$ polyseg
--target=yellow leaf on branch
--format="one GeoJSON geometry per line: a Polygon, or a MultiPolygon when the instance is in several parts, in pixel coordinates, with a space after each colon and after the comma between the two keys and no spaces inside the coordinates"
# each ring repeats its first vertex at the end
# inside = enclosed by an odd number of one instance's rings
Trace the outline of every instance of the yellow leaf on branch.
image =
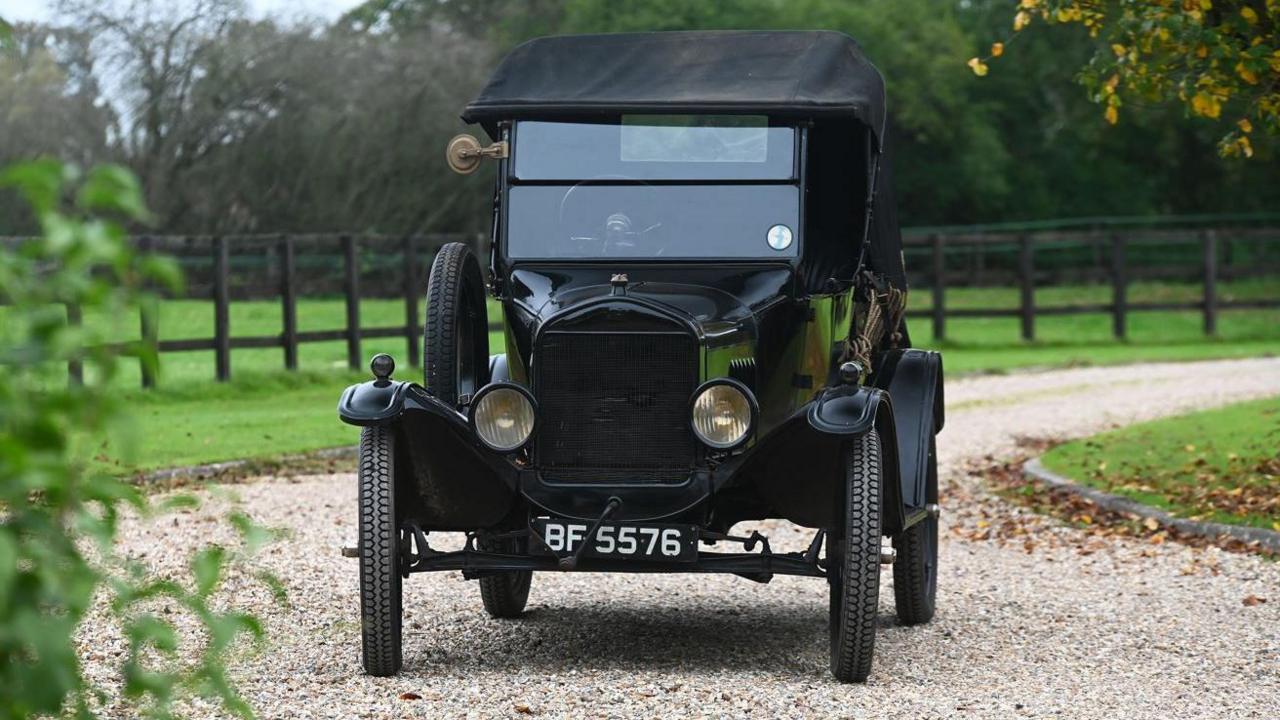
{"type": "Polygon", "coordinates": [[[989,70],[988,66],[978,58],[974,57],[969,60],[967,64],[977,76],[982,77],[987,75],[989,70]]]}
{"type": "Polygon", "coordinates": [[[994,42],[991,47],[991,52],[990,54],[994,57],[1000,57],[1004,51],[1004,47],[1003,43],[999,42],[994,42]]]}
{"type": "Polygon", "coordinates": [[[1237,123],[1237,125],[1243,133],[1251,133],[1253,129],[1252,124],[1249,119],[1245,118],[1241,118],[1237,123]]]}
{"type": "Polygon", "coordinates": [[[1249,25],[1257,25],[1259,21],[1257,13],[1250,7],[1246,6],[1240,10],[1240,14],[1249,25]]]}
{"type": "Polygon", "coordinates": [[[1217,98],[1210,94],[1202,91],[1192,97],[1192,108],[1195,113],[1202,116],[1215,119],[1219,117],[1221,113],[1221,103],[1217,98]]]}
{"type": "Polygon", "coordinates": [[[1031,15],[1025,11],[1020,11],[1014,16],[1013,28],[1015,32],[1023,30],[1031,21],[1031,15]]]}
{"type": "Polygon", "coordinates": [[[1258,78],[1256,74],[1242,63],[1238,63],[1235,68],[1238,75],[1251,85],[1258,83],[1258,78]]]}
{"type": "Polygon", "coordinates": [[[1104,116],[1107,122],[1112,125],[1116,125],[1118,122],[1118,109],[1114,106],[1108,106],[1105,111],[1104,116]]]}

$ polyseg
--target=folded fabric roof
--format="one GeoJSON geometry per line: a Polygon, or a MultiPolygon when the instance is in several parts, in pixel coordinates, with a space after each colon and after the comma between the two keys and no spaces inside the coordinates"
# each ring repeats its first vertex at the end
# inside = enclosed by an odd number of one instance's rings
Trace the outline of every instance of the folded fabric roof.
{"type": "Polygon", "coordinates": [[[849,117],[862,122],[882,140],[885,114],[884,87],[881,75],[850,36],[832,31],[689,31],[540,37],[518,46],[504,58],[479,96],[466,107],[462,120],[488,124],[501,119],[631,113],[719,113],[803,117],[849,117]]]}

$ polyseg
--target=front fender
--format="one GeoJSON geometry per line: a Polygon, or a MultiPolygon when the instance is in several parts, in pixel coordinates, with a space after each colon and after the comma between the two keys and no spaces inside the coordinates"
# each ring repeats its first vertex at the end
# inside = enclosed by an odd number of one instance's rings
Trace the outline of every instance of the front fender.
{"type": "Polygon", "coordinates": [[[814,401],[810,404],[807,415],[808,422],[813,429],[831,435],[850,436],[867,432],[875,427],[875,420],[882,402],[888,402],[886,393],[874,388],[859,386],[837,386],[826,390],[814,401]]]}
{"type": "Polygon", "coordinates": [[[432,397],[418,384],[383,380],[366,382],[345,389],[338,406],[339,417],[345,422],[355,425],[388,425],[395,428],[397,441],[396,482],[397,501],[405,520],[412,520],[425,530],[472,530],[493,527],[503,522],[515,506],[518,471],[510,456],[495,452],[483,445],[475,435],[465,415],[432,397]]]}
{"type": "Polygon", "coordinates": [[[825,389],[810,403],[800,409],[742,455],[716,468],[714,480],[716,488],[750,488],[769,506],[768,516],[780,516],[803,526],[829,528],[834,526],[844,474],[841,451],[845,440],[874,429],[879,433],[884,464],[882,481],[885,534],[895,532],[905,521],[899,490],[898,453],[892,405],[888,393],[875,387],[841,385],[825,389]]]}
{"type": "Polygon", "coordinates": [[[381,425],[389,424],[402,414],[405,404],[405,395],[411,383],[406,381],[374,380],[348,387],[343,393],[338,404],[338,413],[341,420],[349,424],[360,426],[381,425]]]}

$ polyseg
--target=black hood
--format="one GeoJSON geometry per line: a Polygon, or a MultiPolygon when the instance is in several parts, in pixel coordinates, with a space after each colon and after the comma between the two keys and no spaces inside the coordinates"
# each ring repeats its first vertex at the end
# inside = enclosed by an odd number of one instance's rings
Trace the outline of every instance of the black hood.
{"type": "Polygon", "coordinates": [[[659,266],[625,268],[626,283],[610,282],[622,269],[598,267],[521,267],[511,273],[511,294],[518,326],[531,336],[548,320],[606,304],[615,307],[634,306],[637,311],[665,314],[686,324],[704,341],[712,344],[744,332],[754,335],[753,328],[757,314],[790,297],[792,270],[786,265],[705,267],[692,271],[688,265],[676,270],[659,266]]]}

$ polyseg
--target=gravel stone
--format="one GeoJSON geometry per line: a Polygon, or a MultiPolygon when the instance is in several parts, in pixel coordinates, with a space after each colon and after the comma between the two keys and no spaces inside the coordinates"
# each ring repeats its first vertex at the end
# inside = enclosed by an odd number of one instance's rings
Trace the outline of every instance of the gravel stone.
{"type": "MultiPolygon", "coordinates": [[[[827,584],[816,579],[779,577],[766,586],[731,576],[536,573],[527,614],[519,620],[492,620],[483,612],[478,587],[453,573],[413,576],[405,585],[405,666],[396,678],[370,678],[361,674],[356,565],[338,554],[357,534],[354,474],[263,479],[202,490],[202,508],[124,524],[121,552],[180,578],[192,550],[208,542],[234,543],[234,534],[218,518],[235,501],[265,524],[288,529],[288,538],[265,548],[254,561],[283,578],[291,600],[282,608],[245,570],[230,574],[222,600],[263,617],[270,642],[240,651],[234,675],[240,689],[263,718],[711,717],[992,718],[1274,718],[1280,705],[1280,565],[1254,556],[1119,538],[1096,538],[987,494],[976,467],[1016,453],[1020,437],[1075,437],[1146,419],[1280,393],[1280,359],[1258,359],[1064,370],[964,378],[947,382],[947,427],[939,438],[943,505],[937,617],[929,625],[901,628],[893,617],[892,572],[883,574],[875,664],[867,685],[839,685],[827,672],[827,584]],[[1025,546],[976,532],[985,525],[1021,523],[1031,531],[1025,546]],[[1251,594],[1267,602],[1245,605],[1251,594]]],[[[80,633],[84,670],[103,684],[114,679],[126,644],[98,611],[80,633]]],[[[811,533],[785,522],[755,523],[779,550],[804,549],[811,533]]],[[[182,709],[192,717],[221,717],[217,705],[194,700],[182,709]]],[[[110,704],[104,715],[133,718],[136,710],[110,704]]],[[[460,536],[440,535],[441,548],[459,547],[460,536]]]]}

